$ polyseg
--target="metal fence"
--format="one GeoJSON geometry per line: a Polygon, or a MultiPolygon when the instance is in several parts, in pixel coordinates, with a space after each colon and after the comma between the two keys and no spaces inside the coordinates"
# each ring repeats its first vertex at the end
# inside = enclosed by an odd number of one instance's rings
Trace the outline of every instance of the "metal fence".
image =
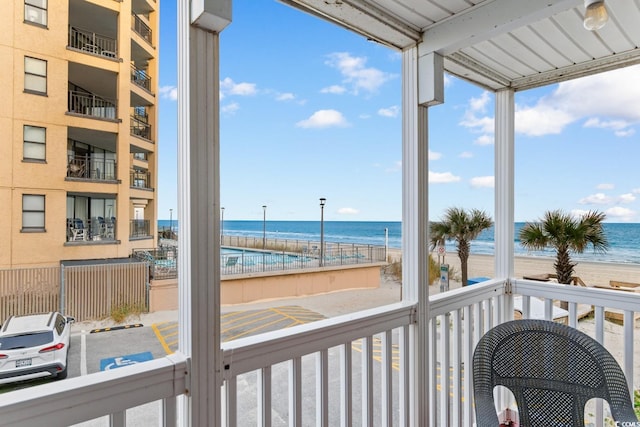
{"type": "Polygon", "coordinates": [[[20,315],[61,310],[64,314],[74,316],[77,321],[82,321],[109,317],[113,310],[124,308],[144,312],[148,310],[148,293],[149,271],[146,263],[138,262],[125,263],[53,267],[42,267],[0,270],[0,322],[12,315],[20,315]]]}
{"type": "Polygon", "coordinates": [[[150,249],[134,249],[132,256],[137,259],[148,263],[149,267],[150,277],[153,279],[160,279],[177,278],[177,258],[178,248],[174,246],[165,247],[150,249]]]}
{"type": "Polygon", "coordinates": [[[148,298],[147,285],[149,281],[147,264],[139,262],[134,263],[69,266],[63,267],[63,273],[64,281],[61,290],[65,303],[65,314],[73,316],[78,320],[99,319],[111,316],[113,310],[127,310],[144,312],[148,311],[148,298]]]}
{"type": "Polygon", "coordinates": [[[117,108],[115,102],[100,97],[90,93],[70,90],[68,96],[68,111],[72,113],[80,114],[103,119],[115,120],[117,115],[117,108]]]}
{"type": "Polygon", "coordinates": [[[93,32],[75,27],[69,27],[69,46],[73,48],[78,49],[84,52],[105,56],[111,58],[117,58],[117,40],[110,37],[97,34],[93,32]]]}
{"type": "MultiPolygon", "coordinates": [[[[267,239],[264,246],[269,249],[261,250],[264,241],[260,238],[237,236],[224,236],[225,248],[234,249],[233,253],[221,253],[221,275],[229,275],[262,272],[272,272],[299,269],[386,262],[386,248],[382,246],[336,243],[326,242],[321,262],[319,242],[310,241],[279,239],[267,239]]],[[[149,263],[151,278],[177,278],[177,260],[178,248],[172,244],[152,249],[144,249],[134,250],[133,257],[149,263]]]]}

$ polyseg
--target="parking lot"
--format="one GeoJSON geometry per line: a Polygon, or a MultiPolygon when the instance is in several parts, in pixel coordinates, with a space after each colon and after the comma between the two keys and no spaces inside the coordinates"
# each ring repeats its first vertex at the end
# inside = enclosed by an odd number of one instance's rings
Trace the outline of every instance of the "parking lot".
{"type": "MultiPolygon", "coordinates": [[[[72,333],[68,359],[69,378],[90,374],[104,370],[113,369],[163,357],[176,351],[178,347],[178,325],[176,321],[146,324],[135,323],[98,329],[81,329],[77,324],[72,333]]],[[[237,311],[226,313],[221,316],[222,341],[226,341],[310,322],[324,318],[321,314],[296,306],[283,306],[257,310],[237,311]]],[[[0,386],[0,393],[31,386],[52,380],[46,379],[18,382],[0,386]]]]}

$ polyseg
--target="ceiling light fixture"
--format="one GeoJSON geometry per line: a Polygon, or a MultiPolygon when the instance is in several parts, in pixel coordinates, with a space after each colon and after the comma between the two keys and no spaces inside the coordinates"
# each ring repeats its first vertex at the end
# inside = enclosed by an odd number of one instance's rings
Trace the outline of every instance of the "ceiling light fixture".
{"type": "Polygon", "coordinates": [[[604,0],[584,0],[585,10],[586,8],[584,19],[584,26],[587,30],[594,31],[599,29],[603,27],[608,20],[608,14],[606,9],[604,0]]]}

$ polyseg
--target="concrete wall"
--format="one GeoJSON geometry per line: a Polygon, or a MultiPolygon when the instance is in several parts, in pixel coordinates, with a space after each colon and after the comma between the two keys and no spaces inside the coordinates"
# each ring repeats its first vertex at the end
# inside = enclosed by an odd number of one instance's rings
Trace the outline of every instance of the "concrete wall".
{"type": "MultiPolygon", "coordinates": [[[[382,264],[368,264],[370,265],[344,266],[333,269],[312,269],[278,273],[241,275],[221,279],[221,304],[235,304],[253,302],[262,300],[288,298],[321,294],[351,289],[374,289],[380,287],[380,269],[382,264]]],[[[178,298],[177,279],[151,280],[149,296],[149,311],[178,310],[178,298]]]]}

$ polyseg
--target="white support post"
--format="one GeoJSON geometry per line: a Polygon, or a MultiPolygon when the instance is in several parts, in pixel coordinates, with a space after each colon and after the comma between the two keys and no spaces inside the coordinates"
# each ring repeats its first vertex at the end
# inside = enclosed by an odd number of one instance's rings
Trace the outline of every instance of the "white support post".
{"type": "Polygon", "coordinates": [[[220,241],[213,236],[219,236],[219,181],[219,33],[230,21],[231,0],[208,0],[197,2],[183,0],[178,3],[178,174],[179,190],[178,216],[180,221],[178,288],[179,292],[179,349],[191,362],[185,394],[181,397],[177,415],[182,425],[219,427],[221,423],[222,352],[220,346],[220,241]],[[224,12],[214,19],[215,12],[224,12]],[[198,27],[192,21],[199,18],[198,27]],[[205,14],[211,19],[203,19],[205,14]]]}
{"type": "Polygon", "coordinates": [[[510,88],[496,92],[495,97],[495,202],[495,279],[512,278],[514,273],[514,262],[513,258],[514,248],[514,108],[514,92],[510,88]]]}
{"type": "MultiPolygon", "coordinates": [[[[428,322],[428,217],[428,112],[426,105],[434,105],[442,102],[442,92],[439,88],[438,82],[443,80],[442,60],[435,54],[427,54],[418,59],[418,47],[403,51],[403,86],[403,137],[402,160],[403,187],[402,246],[403,261],[402,280],[404,301],[417,302],[416,324],[411,326],[409,347],[411,378],[410,391],[410,416],[409,425],[414,426],[428,425],[428,407],[425,403],[429,397],[428,322]]],[[[409,396],[401,396],[406,400],[409,396]]]]}

